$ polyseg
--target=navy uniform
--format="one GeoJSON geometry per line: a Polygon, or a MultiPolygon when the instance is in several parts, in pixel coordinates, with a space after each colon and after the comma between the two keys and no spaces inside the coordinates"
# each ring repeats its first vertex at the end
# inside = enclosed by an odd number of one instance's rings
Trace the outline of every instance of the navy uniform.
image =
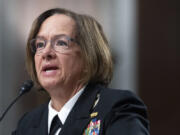
{"type": "MultiPolygon", "coordinates": [[[[105,87],[101,85],[95,85],[89,84],[86,88],[73,107],[66,120],[59,134],[60,135],[149,135],[149,122],[147,116],[147,108],[140,99],[131,92],[123,90],[119,90],[111,89],[105,87]]],[[[19,121],[17,129],[11,135],[48,135],[48,103],[40,106],[34,110],[24,115],[20,121],[19,121]]]]}

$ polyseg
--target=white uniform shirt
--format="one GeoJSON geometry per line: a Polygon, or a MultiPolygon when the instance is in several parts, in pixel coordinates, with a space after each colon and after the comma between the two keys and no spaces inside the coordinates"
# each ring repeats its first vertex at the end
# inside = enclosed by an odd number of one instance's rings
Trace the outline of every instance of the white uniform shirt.
{"type": "MultiPolygon", "coordinates": [[[[57,114],[63,125],[65,123],[66,119],[73,107],[79,97],[83,92],[85,87],[81,88],[83,89],[79,89],[81,90],[78,92],[67,102],[66,103],[61,109],[59,112],[52,108],[51,104],[51,100],[49,103],[48,108],[49,109],[48,116],[48,133],[49,135],[51,123],[53,119],[57,114]]],[[[58,135],[60,133],[61,129],[62,128],[59,128],[56,133],[55,135],[58,135]]]]}

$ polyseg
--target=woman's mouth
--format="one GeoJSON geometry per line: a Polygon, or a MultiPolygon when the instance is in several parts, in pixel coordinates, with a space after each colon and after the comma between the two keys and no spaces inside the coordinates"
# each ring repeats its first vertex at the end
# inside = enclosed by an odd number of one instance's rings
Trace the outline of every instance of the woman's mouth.
{"type": "Polygon", "coordinates": [[[52,76],[56,74],[58,69],[59,69],[57,66],[53,65],[47,65],[43,67],[42,70],[43,75],[48,76],[52,76]]]}

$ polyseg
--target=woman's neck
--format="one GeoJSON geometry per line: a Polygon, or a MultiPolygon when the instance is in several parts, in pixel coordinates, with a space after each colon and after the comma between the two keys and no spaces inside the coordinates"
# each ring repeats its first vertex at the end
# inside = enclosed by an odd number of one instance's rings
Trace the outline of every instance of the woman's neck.
{"type": "Polygon", "coordinates": [[[52,106],[55,110],[60,111],[62,107],[63,107],[65,103],[69,101],[76,93],[80,91],[80,89],[84,86],[82,85],[75,85],[75,87],[72,87],[72,84],[71,87],[59,87],[59,88],[48,91],[50,95],[52,104],[52,106]]]}

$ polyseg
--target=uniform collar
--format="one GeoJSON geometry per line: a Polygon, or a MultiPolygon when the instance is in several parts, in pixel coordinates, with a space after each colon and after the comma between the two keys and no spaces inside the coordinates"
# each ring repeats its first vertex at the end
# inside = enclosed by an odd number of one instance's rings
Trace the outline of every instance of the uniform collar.
{"type": "Polygon", "coordinates": [[[65,123],[66,119],[73,107],[76,102],[80,96],[83,92],[85,88],[85,85],[84,87],[79,90],[81,91],[79,91],[69,100],[65,104],[58,113],[58,111],[57,111],[53,108],[52,107],[51,103],[52,103],[51,101],[49,102],[48,107],[49,110],[47,111],[49,112],[48,115],[48,131],[49,133],[51,123],[55,115],[59,115],[58,116],[62,123],[63,124],[65,123]]]}

